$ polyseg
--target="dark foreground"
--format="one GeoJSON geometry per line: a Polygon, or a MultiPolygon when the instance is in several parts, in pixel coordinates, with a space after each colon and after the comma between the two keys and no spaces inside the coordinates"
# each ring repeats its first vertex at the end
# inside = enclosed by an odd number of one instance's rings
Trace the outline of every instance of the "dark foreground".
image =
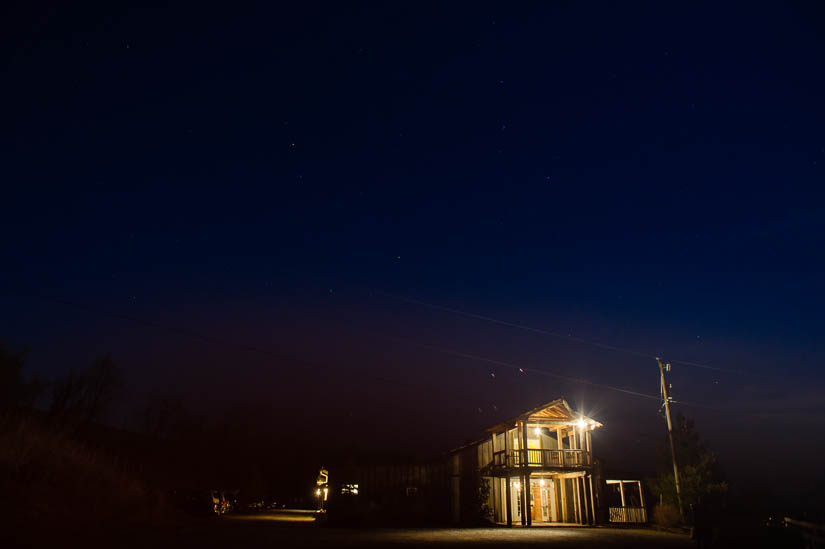
{"type": "Polygon", "coordinates": [[[324,547],[381,547],[394,546],[439,548],[479,546],[496,547],[547,546],[571,548],[609,547],[613,548],[654,547],[688,548],[693,546],[687,536],[642,529],[582,528],[570,527],[516,528],[493,527],[489,528],[364,529],[327,528],[316,525],[312,513],[301,511],[229,516],[207,521],[196,521],[181,525],[147,528],[123,528],[82,532],[65,530],[55,539],[35,539],[22,536],[15,540],[14,546],[53,546],[54,541],[63,546],[106,547],[180,547],[215,548],[324,547]]]}

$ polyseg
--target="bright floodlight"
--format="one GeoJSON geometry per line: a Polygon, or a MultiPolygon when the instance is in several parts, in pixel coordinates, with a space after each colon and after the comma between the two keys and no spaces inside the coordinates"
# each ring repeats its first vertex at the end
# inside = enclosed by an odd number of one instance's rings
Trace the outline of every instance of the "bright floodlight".
{"type": "Polygon", "coordinates": [[[584,429],[587,425],[587,423],[583,420],[579,420],[577,424],[580,429],[584,429]]]}
{"type": "Polygon", "coordinates": [[[534,430],[534,431],[536,435],[540,435],[541,433],[541,429],[538,427],[537,426],[534,430]]]}

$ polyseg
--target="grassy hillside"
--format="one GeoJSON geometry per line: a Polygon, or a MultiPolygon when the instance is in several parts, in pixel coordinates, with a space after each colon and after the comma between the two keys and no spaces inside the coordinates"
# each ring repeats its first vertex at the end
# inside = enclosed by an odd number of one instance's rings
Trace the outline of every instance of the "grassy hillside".
{"type": "Polygon", "coordinates": [[[117,459],[81,443],[65,429],[59,429],[36,416],[18,413],[5,413],[0,418],[0,497],[0,513],[13,524],[65,524],[77,527],[103,521],[110,524],[144,523],[165,520],[174,513],[163,497],[129,472],[117,459]]]}

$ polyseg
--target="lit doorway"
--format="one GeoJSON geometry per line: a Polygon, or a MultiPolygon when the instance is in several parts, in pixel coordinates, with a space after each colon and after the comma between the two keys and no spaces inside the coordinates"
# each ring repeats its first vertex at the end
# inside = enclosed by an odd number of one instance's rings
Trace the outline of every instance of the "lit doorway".
{"type": "Polygon", "coordinates": [[[539,479],[531,479],[531,517],[533,522],[557,522],[557,510],[555,494],[555,481],[551,478],[541,478],[539,479]]]}

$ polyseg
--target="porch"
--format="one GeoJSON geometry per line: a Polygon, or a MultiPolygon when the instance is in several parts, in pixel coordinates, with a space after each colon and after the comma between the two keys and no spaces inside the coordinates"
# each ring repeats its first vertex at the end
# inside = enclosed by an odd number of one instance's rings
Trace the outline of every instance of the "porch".
{"type": "Polygon", "coordinates": [[[644,498],[644,493],[641,481],[637,480],[606,480],[609,516],[609,522],[615,524],[639,524],[648,522],[647,513],[644,498]]]}
{"type": "Polygon", "coordinates": [[[523,476],[519,473],[504,477],[495,477],[491,479],[494,497],[492,502],[495,520],[503,524],[514,524],[531,525],[570,524],[583,525],[592,524],[594,516],[592,505],[592,480],[589,474],[583,471],[565,473],[533,470],[534,473],[523,476]]]}
{"type": "Polygon", "coordinates": [[[528,467],[533,468],[558,469],[592,467],[592,456],[590,451],[585,449],[540,449],[533,448],[524,450],[513,449],[494,452],[492,466],[494,470],[528,467]]]}

